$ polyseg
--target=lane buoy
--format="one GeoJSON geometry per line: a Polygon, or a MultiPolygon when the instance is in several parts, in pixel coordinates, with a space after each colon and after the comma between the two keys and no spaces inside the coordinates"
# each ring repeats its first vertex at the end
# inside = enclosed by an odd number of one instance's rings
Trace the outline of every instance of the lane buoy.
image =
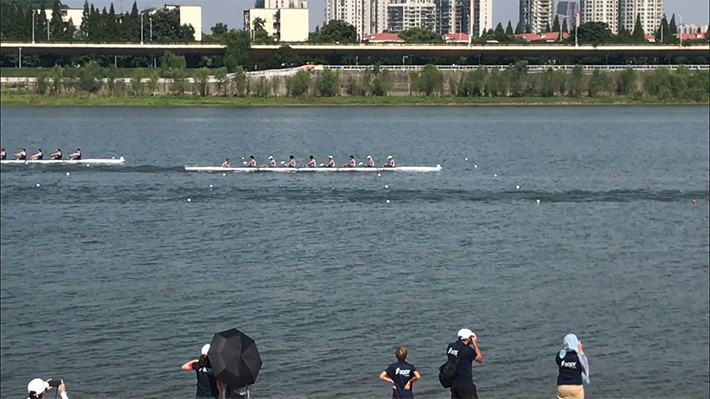
{"type": "Polygon", "coordinates": [[[465,158],[465,161],[468,161],[468,158],[465,158]]]}
{"type": "Polygon", "coordinates": [[[37,182],[36,187],[40,187],[40,184],[38,183],[37,182]]]}
{"type": "Polygon", "coordinates": [[[391,200],[386,200],[386,204],[387,202],[389,205],[390,201],[391,200]]]}
{"type": "Polygon", "coordinates": [[[70,174],[70,172],[66,172],[66,175],[69,176],[70,174]]]}
{"type": "Polygon", "coordinates": [[[691,202],[692,204],[696,204],[696,200],[694,198],[691,202]]]}
{"type": "Polygon", "coordinates": [[[383,186],[386,188],[384,189],[388,189],[388,185],[383,186]]]}
{"type": "Polygon", "coordinates": [[[498,175],[496,174],[494,174],[494,177],[498,177],[498,175]]]}
{"type": "Polygon", "coordinates": [[[516,185],[516,189],[520,189],[520,186],[518,185],[516,185]]]}
{"type": "Polygon", "coordinates": [[[188,197],[187,202],[191,202],[191,198],[189,198],[188,197]]]}
{"type": "Polygon", "coordinates": [[[213,188],[213,185],[211,184],[208,186],[211,188],[213,188]]]}
{"type": "Polygon", "coordinates": [[[477,164],[474,164],[474,168],[477,168],[478,167],[477,164]]]}
{"type": "Polygon", "coordinates": [[[541,202],[540,199],[537,199],[536,202],[538,204],[541,202]]]}

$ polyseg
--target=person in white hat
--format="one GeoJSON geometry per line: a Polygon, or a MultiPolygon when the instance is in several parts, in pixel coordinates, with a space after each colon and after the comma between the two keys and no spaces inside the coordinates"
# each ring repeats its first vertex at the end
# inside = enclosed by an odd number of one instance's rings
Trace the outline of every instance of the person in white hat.
{"type": "Polygon", "coordinates": [[[371,155],[368,155],[366,158],[366,160],[363,166],[366,167],[374,167],[374,161],[371,155]]]}
{"type": "Polygon", "coordinates": [[[208,357],[208,353],[210,348],[210,344],[206,344],[202,347],[200,358],[189,361],[182,365],[182,370],[195,370],[197,379],[196,388],[196,399],[216,399],[220,397],[220,391],[216,380],[208,357]]]}
{"type": "Polygon", "coordinates": [[[60,395],[62,399],[69,399],[63,380],[55,381],[57,380],[43,380],[39,378],[35,378],[29,382],[27,387],[28,393],[28,399],[44,399],[47,391],[53,387],[57,388],[60,395]]]}
{"type": "Polygon", "coordinates": [[[325,167],[335,167],[334,159],[332,155],[329,155],[328,157],[329,159],[327,164],[325,164],[325,167]]]}
{"type": "Polygon", "coordinates": [[[276,165],[275,159],[273,156],[269,156],[268,159],[267,164],[263,165],[261,165],[262,168],[267,167],[275,167],[276,165]]]}
{"type": "Polygon", "coordinates": [[[451,399],[478,399],[476,386],[473,381],[472,368],[472,361],[482,363],[482,356],[477,344],[477,336],[469,329],[464,328],[458,331],[457,336],[457,341],[448,345],[447,350],[448,359],[456,364],[456,376],[451,388],[451,399]]]}
{"type": "Polygon", "coordinates": [[[391,155],[387,157],[387,162],[382,166],[385,167],[395,167],[395,162],[392,156],[391,155]]]}

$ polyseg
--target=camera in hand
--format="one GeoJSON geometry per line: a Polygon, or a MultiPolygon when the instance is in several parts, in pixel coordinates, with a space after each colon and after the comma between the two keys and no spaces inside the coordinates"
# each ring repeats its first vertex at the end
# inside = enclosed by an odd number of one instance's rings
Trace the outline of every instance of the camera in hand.
{"type": "Polygon", "coordinates": [[[61,379],[52,379],[48,381],[49,386],[55,388],[59,387],[61,383],[61,379]]]}

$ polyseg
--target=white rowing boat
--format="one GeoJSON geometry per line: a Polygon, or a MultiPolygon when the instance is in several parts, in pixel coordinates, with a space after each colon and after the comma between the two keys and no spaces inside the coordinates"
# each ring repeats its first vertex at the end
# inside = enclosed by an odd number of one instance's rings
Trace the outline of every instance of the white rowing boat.
{"type": "Polygon", "coordinates": [[[4,160],[0,161],[2,165],[119,165],[125,162],[124,156],[119,158],[103,159],[92,159],[70,160],[4,160]]]}
{"type": "Polygon", "coordinates": [[[230,167],[230,168],[211,166],[185,166],[184,169],[191,172],[268,172],[292,173],[309,172],[315,173],[320,172],[436,172],[442,169],[441,164],[434,167],[424,166],[412,166],[390,167],[386,168],[378,167],[361,167],[339,168],[324,167],[306,168],[264,167],[266,168],[254,167],[230,167]]]}

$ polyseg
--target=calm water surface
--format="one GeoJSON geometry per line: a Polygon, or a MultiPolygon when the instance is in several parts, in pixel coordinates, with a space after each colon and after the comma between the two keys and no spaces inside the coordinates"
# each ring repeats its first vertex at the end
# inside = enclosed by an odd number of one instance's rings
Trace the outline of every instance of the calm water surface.
{"type": "Polygon", "coordinates": [[[72,398],[194,398],[194,373],[179,370],[217,331],[237,327],[256,339],[265,365],[251,394],[259,398],[388,398],[392,390],[376,377],[393,359],[394,347],[405,344],[424,379],[414,385],[417,398],[448,398],[435,377],[447,345],[462,326],[476,331],[485,362],[473,370],[482,398],[554,398],[557,370],[553,359],[565,334],[575,332],[584,343],[590,362],[592,384],[586,388],[588,398],[709,398],[709,133],[708,107],[255,108],[44,108],[2,107],[2,144],[9,152],[82,148],[85,157],[125,156],[122,167],[1,167],[1,397],[23,397],[27,382],[35,376],[65,378],[72,398]],[[253,153],[261,163],[270,154],[283,161],[292,153],[303,163],[311,153],[322,163],[331,153],[341,165],[351,153],[361,160],[370,153],[378,163],[391,153],[400,165],[443,165],[439,173],[361,174],[197,174],[183,172],[182,165],[217,165],[227,156],[236,164],[253,153]]]}

